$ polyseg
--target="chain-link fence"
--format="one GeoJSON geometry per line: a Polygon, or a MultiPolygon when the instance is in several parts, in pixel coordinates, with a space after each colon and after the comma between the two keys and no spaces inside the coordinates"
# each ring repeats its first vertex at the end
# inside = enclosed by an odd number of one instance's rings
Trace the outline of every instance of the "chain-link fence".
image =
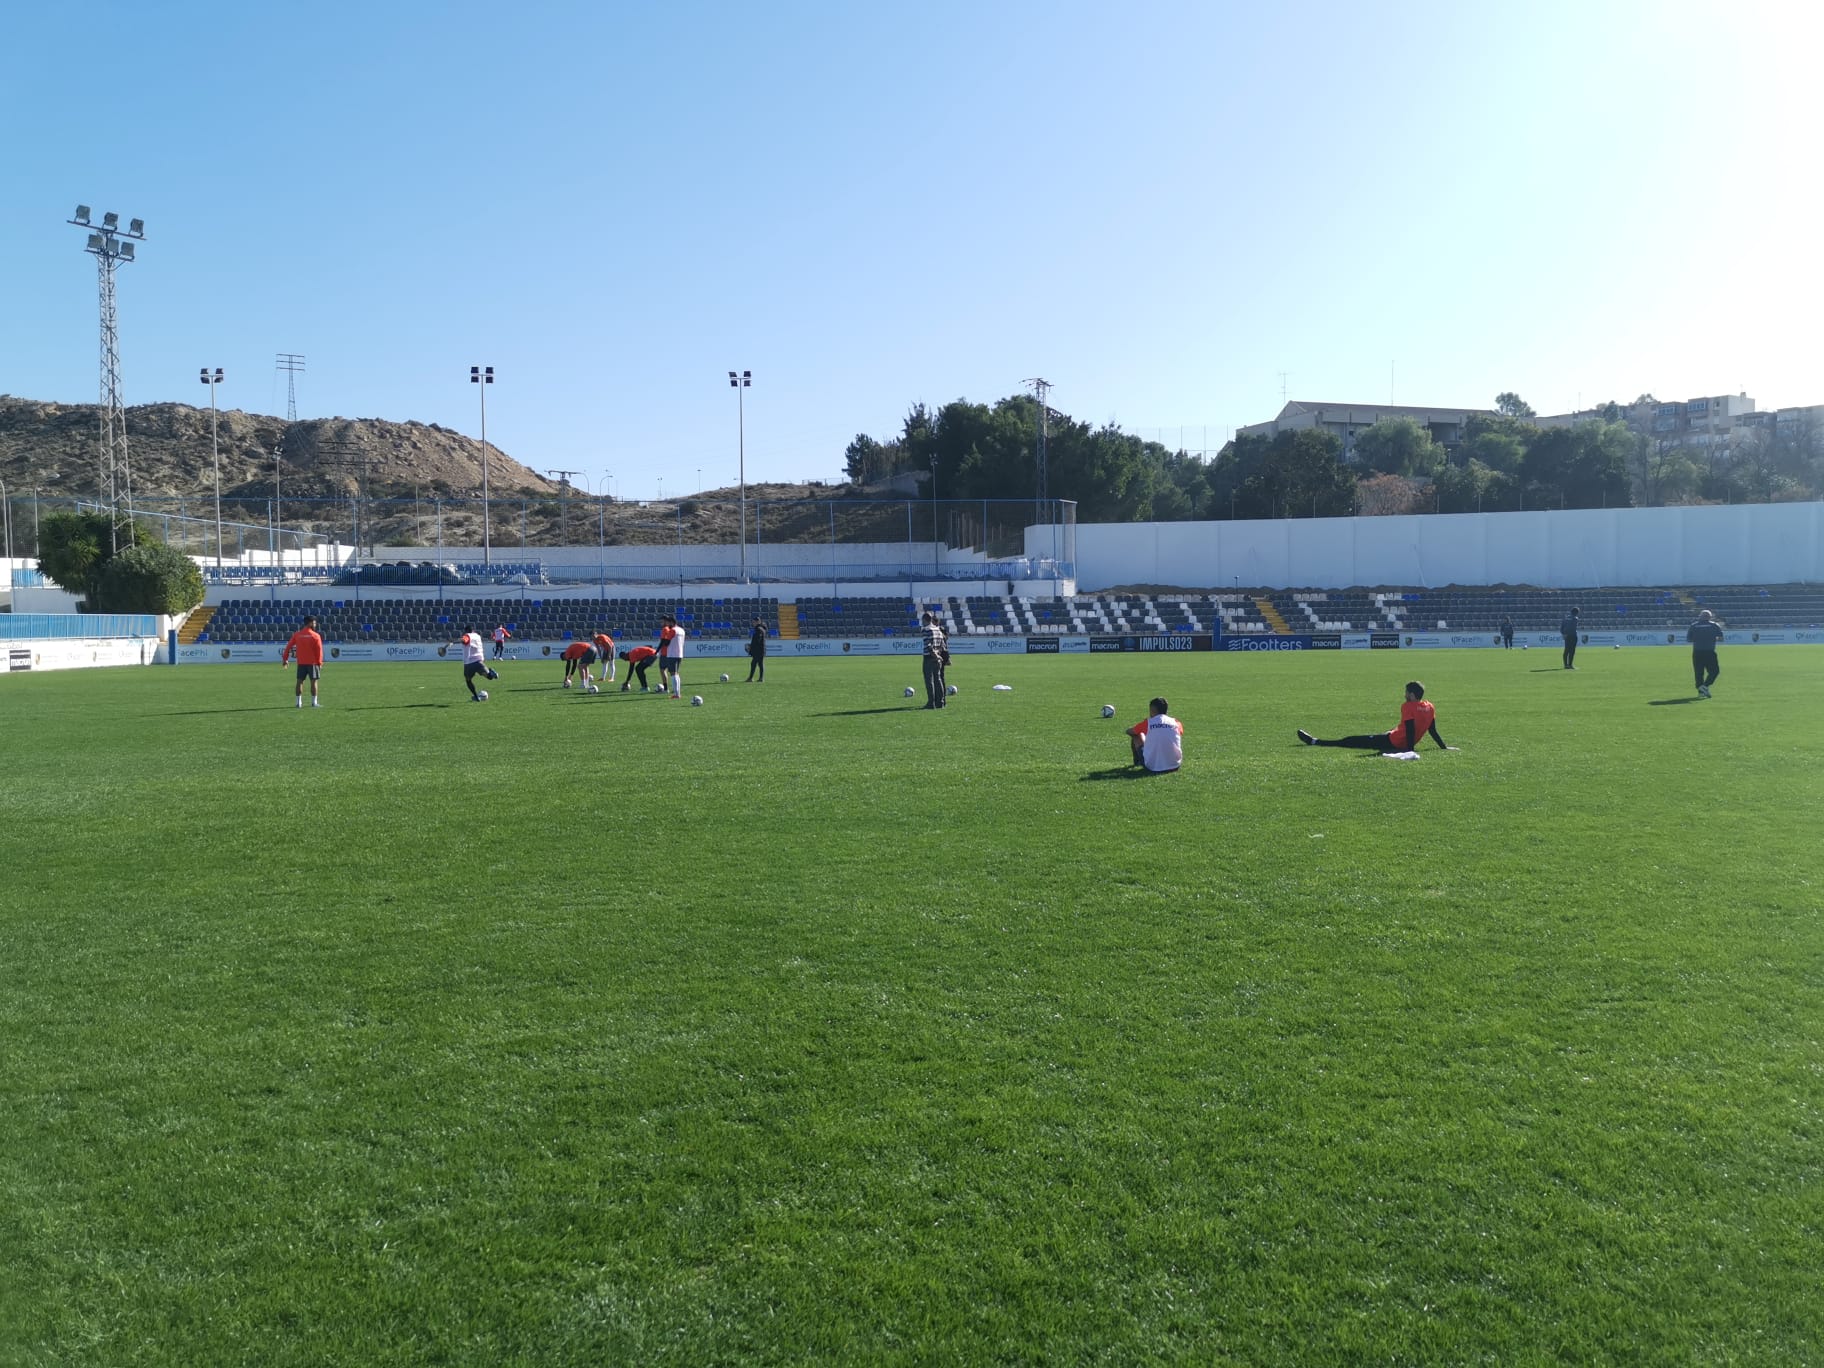
{"type": "MultiPolygon", "coordinates": [[[[465,578],[527,577],[552,582],[893,582],[927,580],[1051,580],[1076,573],[1076,504],[1061,500],[684,499],[634,502],[578,494],[563,498],[304,498],[289,500],[223,498],[218,522],[213,496],[136,498],[135,519],[166,543],[244,575],[277,568],[316,576],[380,563],[454,567],[465,578]]],[[[44,499],[41,513],[72,507],[71,501],[44,499]]]]}

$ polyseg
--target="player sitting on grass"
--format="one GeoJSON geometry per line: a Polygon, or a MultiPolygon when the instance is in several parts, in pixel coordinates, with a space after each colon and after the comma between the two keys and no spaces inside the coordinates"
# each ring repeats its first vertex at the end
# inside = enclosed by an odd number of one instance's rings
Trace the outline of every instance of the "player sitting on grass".
{"type": "Polygon", "coordinates": [[[657,650],[651,646],[641,645],[621,651],[621,658],[629,665],[629,672],[621,687],[622,692],[628,692],[637,674],[641,692],[648,692],[647,671],[658,655],[657,650]]]}
{"type": "Polygon", "coordinates": [[[1182,724],[1168,714],[1169,704],[1163,696],[1151,699],[1149,717],[1128,729],[1132,748],[1133,764],[1154,773],[1175,772],[1182,764],[1182,724]]]}
{"type": "Polygon", "coordinates": [[[1301,729],[1296,733],[1302,743],[1310,745],[1366,749],[1391,754],[1414,753],[1420,738],[1429,735],[1440,749],[1454,750],[1445,744],[1436,726],[1436,711],[1433,704],[1424,700],[1424,686],[1418,681],[1410,681],[1405,687],[1405,696],[1399,724],[1388,732],[1348,737],[1331,740],[1322,740],[1301,729]]]}

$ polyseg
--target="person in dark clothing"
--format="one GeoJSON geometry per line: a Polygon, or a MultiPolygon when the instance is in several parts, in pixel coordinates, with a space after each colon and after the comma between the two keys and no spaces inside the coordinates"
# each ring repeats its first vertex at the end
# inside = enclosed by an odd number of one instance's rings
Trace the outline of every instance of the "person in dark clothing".
{"type": "Polygon", "coordinates": [[[1704,698],[1711,697],[1711,687],[1721,672],[1716,648],[1724,636],[1723,628],[1715,621],[1711,611],[1705,608],[1687,630],[1687,638],[1693,648],[1692,660],[1697,691],[1704,698]]]}
{"type": "Polygon", "coordinates": [[[1563,667],[1568,670],[1575,668],[1574,661],[1580,634],[1580,608],[1573,606],[1561,620],[1560,629],[1563,640],[1563,667]]]}
{"type": "Polygon", "coordinates": [[[750,657],[750,670],[747,682],[756,682],[756,671],[759,682],[764,682],[767,635],[765,624],[761,618],[756,617],[753,622],[750,640],[746,649],[750,657]]]}
{"type": "Polygon", "coordinates": [[[1505,649],[1511,650],[1513,645],[1514,631],[1514,624],[1510,615],[1504,615],[1501,621],[1499,630],[1505,649]]]}
{"type": "Polygon", "coordinates": [[[1436,711],[1433,704],[1424,700],[1424,686],[1417,680],[1407,683],[1400,721],[1391,731],[1327,740],[1322,740],[1301,729],[1297,733],[1299,740],[1306,745],[1364,749],[1390,753],[1416,752],[1418,741],[1428,735],[1440,749],[1451,750],[1444,742],[1436,726],[1436,711]]]}
{"type": "Polygon", "coordinates": [[[924,707],[929,710],[942,709],[947,706],[946,671],[949,661],[946,633],[933,612],[927,611],[922,614],[923,670],[927,701],[924,707]]]}

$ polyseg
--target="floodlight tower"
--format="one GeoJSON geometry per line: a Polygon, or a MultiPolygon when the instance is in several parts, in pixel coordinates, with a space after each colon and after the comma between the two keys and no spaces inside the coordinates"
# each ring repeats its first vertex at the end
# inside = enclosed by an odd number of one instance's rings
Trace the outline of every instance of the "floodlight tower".
{"type": "Polygon", "coordinates": [[[120,531],[124,524],[129,544],[132,540],[132,492],[119,363],[115,284],[115,271],[119,263],[135,261],[137,243],[144,240],[144,221],[132,218],[123,234],[119,227],[119,214],[106,212],[100,225],[92,224],[90,206],[78,205],[70,224],[89,229],[85,249],[97,258],[100,307],[100,353],[101,363],[99,497],[111,518],[111,546],[118,552],[120,531]]]}
{"type": "Polygon", "coordinates": [[[213,368],[201,367],[199,381],[209,386],[211,409],[211,438],[215,493],[216,549],[216,564],[219,573],[223,560],[223,534],[221,512],[221,494],[217,416],[216,387],[224,380],[222,367],[213,368]]]}
{"type": "Polygon", "coordinates": [[[730,386],[737,389],[738,401],[738,466],[740,521],[740,581],[744,584],[748,582],[745,557],[747,523],[746,512],[744,448],[744,390],[751,386],[751,370],[743,370],[739,374],[731,369],[728,373],[730,386]]]}
{"type": "Polygon", "coordinates": [[[1047,452],[1049,408],[1047,398],[1051,383],[1045,379],[1034,377],[1025,382],[1032,386],[1038,403],[1038,423],[1036,463],[1037,471],[1036,494],[1038,500],[1042,502],[1048,498],[1048,461],[1047,452]]]}
{"type": "Polygon", "coordinates": [[[295,376],[306,369],[306,358],[303,354],[285,353],[277,353],[276,358],[276,369],[287,373],[287,422],[297,422],[295,376]]]}
{"type": "Polygon", "coordinates": [[[491,539],[488,449],[485,422],[485,403],[486,387],[494,382],[494,367],[470,366],[470,382],[480,386],[481,441],[483,446],[482,470],[483,476],[484,548],[484,565],[491,565],[491,539]]]}

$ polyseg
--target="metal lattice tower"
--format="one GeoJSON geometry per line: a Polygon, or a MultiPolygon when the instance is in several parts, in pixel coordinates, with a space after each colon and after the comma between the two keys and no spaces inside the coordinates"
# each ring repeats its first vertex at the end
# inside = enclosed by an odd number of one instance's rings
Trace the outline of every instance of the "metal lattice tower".
{"type": "Polygon", "coordinates": [[[276,369],[287,373],[287,421],[294,424],[297,420],[295,375],[306,369],[304,354],[277,353],[276,369]]]}
{"type": "Polygon", "coordinates": [[[1048,395],[1052,383],[1042,378],[1032,378],[1024,382],[1032,386],[1038,402],[1037,464],[1036,498],[1042,502],[1048,498],[1048,459],[1047,452],[1049,416],[1048,395]]]}
{"type": "Polygon", "coordinates": [[[125,527],[129,545],[133,540],[131,476],[120,371],[115,284],[115,270],[120,263],[136,260],[136,244],[144,239],[144,220],[131,219],[124,233],[119,226],[119,214],[107,212],[99,225],[92,223],[90,206],[80,204],[69,223],[89,230],[85,249],[97,258],[100,311],[100,410],[99,503],[108,510],[112,525],[112,549],[118,552],[121,528],[125,527]]]}

